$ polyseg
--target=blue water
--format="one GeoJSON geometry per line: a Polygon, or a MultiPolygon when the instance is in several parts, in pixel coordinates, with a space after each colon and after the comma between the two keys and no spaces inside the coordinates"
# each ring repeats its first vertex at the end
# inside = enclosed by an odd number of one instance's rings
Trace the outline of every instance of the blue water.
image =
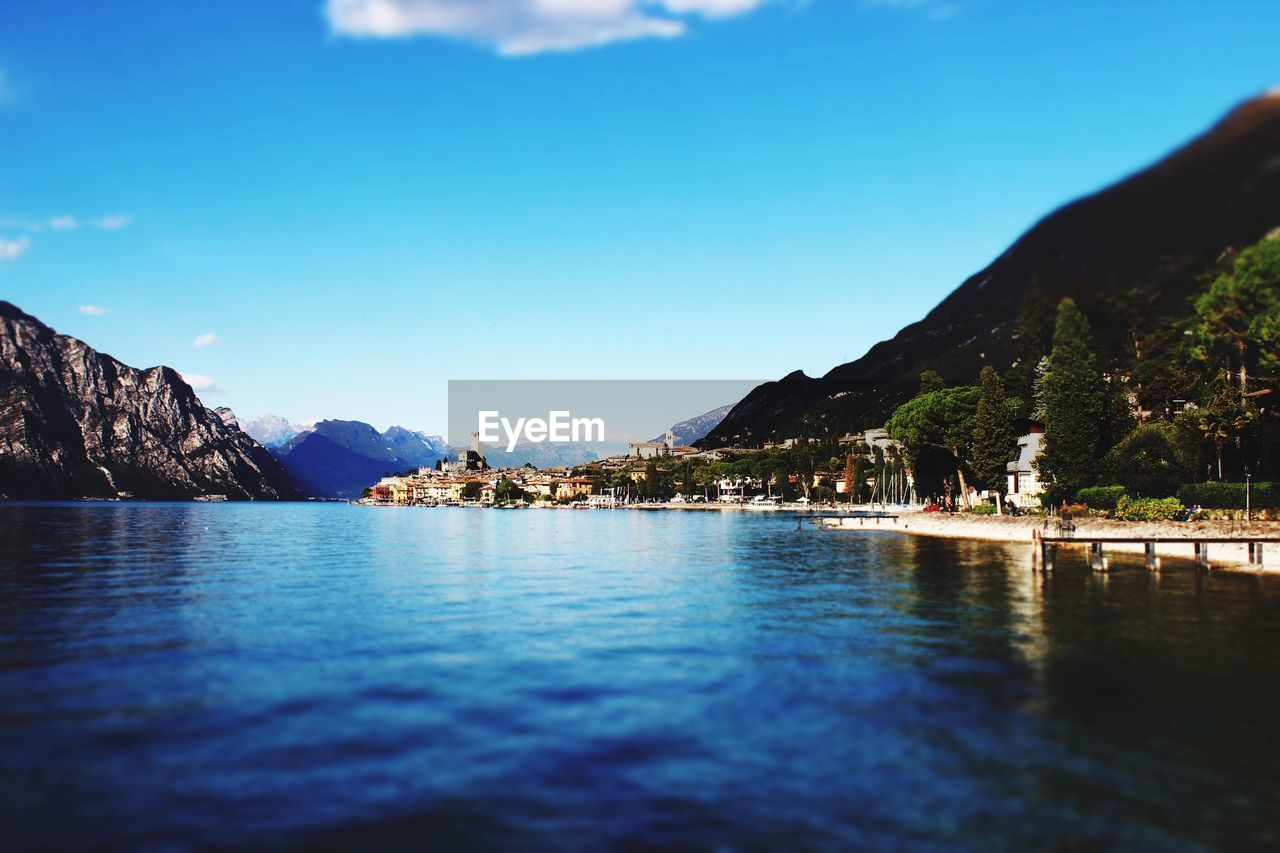
{"type": "Polygon", "coordinates": [[[1181,848],[1277,844],[1280,794],[1280,579],[1173,567],[1156,576],[1123,559],[1109,576],[1090,573],[1081,558],[1065,558],[1051,579],[1029,572],[1027,548],[905,537],[890,533],[800,531],[784,513],[496,511],[299,505],[98,505],[0,506],[0,835],[9,846],[176,848],[208,845],[595,848],[602,846],[1023,848],[1034,845],[1181,848]]]}

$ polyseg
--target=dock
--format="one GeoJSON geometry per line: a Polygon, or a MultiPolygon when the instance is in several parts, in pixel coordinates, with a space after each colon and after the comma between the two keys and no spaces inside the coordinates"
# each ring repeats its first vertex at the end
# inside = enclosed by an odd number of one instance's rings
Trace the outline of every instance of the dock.
{"type": "Polygon", "coordinates": [[[826,526],[825,522],[832,519],[847,520],[852,520],[856,519],[863,523],[858,526],[865,526],[865,522],[869,520],[878,522],[887,520],[895,523],[900,515],[892,513],[871,511],[856,511],[841,513],[821,513],[796,516],[797,529],[801,529],[803,523],[807,521],[811,524],[821,527],[826,526]]]}
{"type": "Polygon", "coordinates": [[[1191,546],[1196,569],[1207,571],[1211,569],[1209,545],[1246,546],[1248,565],[1264,568],[1264,545],[1280,543],[1280,537],[1253,536],[1237,537],[1207,536],[1178,537],[1085,535],[1045,536],[1033,530],[1032,543],[1032,567],[1045,572],[1053,571],[1056,565],[1057,554],[1059,547],[1088,546],[1089,565],[1096,571],[1108,571],[1108,560],[1105,551],[1107,545],[1142,545],[1147,568],[1154,571],[1161,568],[1161,558],[1157,552],[1160,546],[1191,546]]]}

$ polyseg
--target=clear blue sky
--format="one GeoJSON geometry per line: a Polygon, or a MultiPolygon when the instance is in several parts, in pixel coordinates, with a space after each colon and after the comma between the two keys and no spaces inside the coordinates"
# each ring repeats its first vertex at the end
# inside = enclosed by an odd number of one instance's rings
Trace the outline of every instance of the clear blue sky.
{"type": "Polygon", "coordinates": [[[6,0],[0,19],[0,296],[133,365],[169,364],[214,382],[201,397],[250,417],[270,411],[298,421],[332,416],[443,431],[448,378],[774,378],[797,368],[819,375],[917,318],[1052,208],[1149,162],[1208,126],[1236,102],[1280,82],[1280,8],[1272,0],[1119,4],[1089,0],[467,0],[206,0],[89,3],[66,0],[6,0]]]}

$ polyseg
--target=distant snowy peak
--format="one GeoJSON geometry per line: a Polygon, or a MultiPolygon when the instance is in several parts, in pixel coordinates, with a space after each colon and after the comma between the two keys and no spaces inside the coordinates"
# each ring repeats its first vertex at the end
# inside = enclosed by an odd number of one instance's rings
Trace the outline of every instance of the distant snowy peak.
{"type": "Polygon", "coordinates": [[[271,414],[267,414],[241,425],[241,429],[265,447],[274,449],[283,446],[304,430],[301,426],[295,426],[283,417],[271,414]]]}
{"type": "Polygon", "coordinates": [[[654,439],[655,442],[663,442],[673,446],[690,446],[707,435],[725,418],[733,407],[733,403],[715,409],[704,414],[678,423],[669,428],[664,435],[654,439]]]}

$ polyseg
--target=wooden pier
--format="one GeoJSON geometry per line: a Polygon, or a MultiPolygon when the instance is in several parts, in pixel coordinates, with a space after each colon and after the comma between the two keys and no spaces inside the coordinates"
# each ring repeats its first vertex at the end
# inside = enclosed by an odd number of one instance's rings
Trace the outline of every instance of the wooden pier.
{"type": "Polygon", "coordinates": [[[1280,537],[1245,536],[1241,537],[1192,536],[1188,537],[1160,537],[1088,535],[1072,536],[1042,536],[1039,531],[1033,531],[1032,566],[1046,572],[1055,570],[1058,547],[1089,545],[1088,564],[1096,571],[1108,571],[1108,560],[1105,554],[1105,545],[1142,545],[1147,569],[1160,570],[1161,558],[1157,553],[1158,546],[1190,545],[1197,570],[1211,570],[1209,545],[1226,545],[1247,546],[1248,565],[1262,568],[1264,564],[1264,545],[1269,544],[1280,544],[1280,537]]]}
{"type": "Polygon", "coordinates": [[[801,528],[803,522],[808,521],[812,524],[822,526],[825,520],[834,519],[857,519],[862,522],[869,520],[879,521],[884,520],[896,521],[900,516],[896,514],[872,512],[848,512],[842,513],[812,514],[797,516],[797,529],[801,528]]]}

